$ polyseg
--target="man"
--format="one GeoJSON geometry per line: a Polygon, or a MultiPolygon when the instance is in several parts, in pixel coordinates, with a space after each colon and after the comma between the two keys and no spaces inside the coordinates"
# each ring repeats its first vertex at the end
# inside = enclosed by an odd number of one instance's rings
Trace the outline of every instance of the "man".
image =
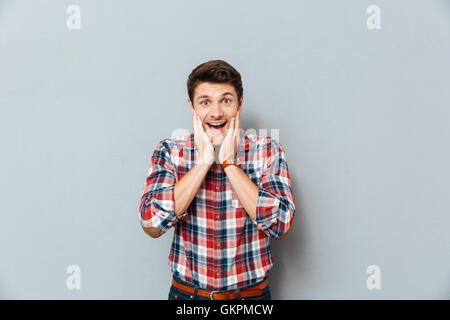
{"type": "Polygon", "coordinates": [[[292,225],[295,207],[284,149],[281,144],[272,138],[241,134],[240,124],[243,96],[241,76],[233,67],[223,60],[212,60],[197,66],[188,77],[187,85],[194,132],[178,139],[165,139],[159,142],[153,154],[139,208],[141,225],[144,231],[153,238],[157,238],[171,228],[175,227],[169,262],[173,277],[168,299],[271,299],[268,283],[268,274],[273,265],[269,238],[279,239],[285,236],[292,225]]]}

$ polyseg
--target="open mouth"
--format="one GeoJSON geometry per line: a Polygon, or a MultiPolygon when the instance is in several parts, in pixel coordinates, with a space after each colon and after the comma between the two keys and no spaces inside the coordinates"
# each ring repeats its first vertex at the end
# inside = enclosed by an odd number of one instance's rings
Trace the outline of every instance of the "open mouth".
{"type": "Polygon", "coordinates": [[[211,129],[220,130],[221,132],[223,128],[224,128],[226,124],[226,122],[221,122],[223,123],[207,123],[207,126],[211,129]]]}

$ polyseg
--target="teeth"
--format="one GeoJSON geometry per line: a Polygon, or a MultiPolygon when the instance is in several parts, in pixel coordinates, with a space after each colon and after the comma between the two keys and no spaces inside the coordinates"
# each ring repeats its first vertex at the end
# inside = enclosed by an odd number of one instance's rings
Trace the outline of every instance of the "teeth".
{"type": "Polygon", "coordinates": [[[217,126],[221,126],[225,123],[215,124],[209,123],[210,126],[219,127],[217,126]]]}

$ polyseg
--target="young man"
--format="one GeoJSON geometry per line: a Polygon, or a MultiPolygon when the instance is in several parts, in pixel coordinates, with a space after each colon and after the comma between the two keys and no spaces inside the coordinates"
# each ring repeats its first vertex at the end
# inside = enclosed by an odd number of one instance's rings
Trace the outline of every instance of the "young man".
{"type": "Polygon", "coordinates": [[[243,135],[240,129],[240,117],[243,99],[242,81],[239,72],[223,60],[211,60],[196,67],[189,76],[187,85],[194,132],[178,139],[166,139],[159,142],[153,154],[139,208],[141,225],[144,231],[153,238],[159,237],[173,226],[175,230],[168,262],[174,276],[168,299],[271,299],[268,283],[268,274],[273,265],[269,239],[279,239],[285,236],[292,225],[295,207],[284,148],[275,139],[253,135],[243,135]]]}

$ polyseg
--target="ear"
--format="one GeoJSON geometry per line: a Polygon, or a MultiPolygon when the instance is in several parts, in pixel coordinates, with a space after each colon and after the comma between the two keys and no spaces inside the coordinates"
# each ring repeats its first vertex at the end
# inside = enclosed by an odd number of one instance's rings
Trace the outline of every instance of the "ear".
{"type": "Polygon", "coordinates": [[[239,104],[237,110],[238,111],[242,111],[243,96],[241,96],[241,98],[239,102],[239,104]]]}
{"type": "Polygon", "coordinates": [[[191,101],[189,97],[188,100],[188,102],[190,110],[192,114],[193,116],[195,112],[195,111],[191,101]]]}

